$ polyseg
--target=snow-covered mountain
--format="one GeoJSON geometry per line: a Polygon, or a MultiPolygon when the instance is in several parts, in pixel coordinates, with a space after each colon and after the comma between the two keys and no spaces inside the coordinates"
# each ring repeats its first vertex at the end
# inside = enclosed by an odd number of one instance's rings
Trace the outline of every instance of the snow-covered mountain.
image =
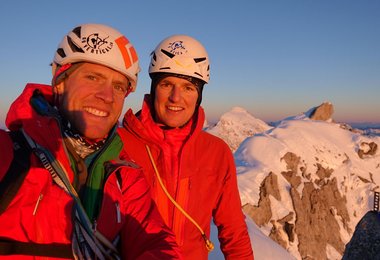
{"type": "Polygon", "coordinates": [[[380,153],[378,149],[380,142],[380,137],[375,135],[367,135],[363,132],[334,122],[331,118],[332,109],[324,116],[325,120],[312,120],[312,115],[316,107],[302,114],[279,121],[271,127],[261,124],[262,120],[256,120],[244,110],[236,108],[222,117],[223,123],[219,122],[216,126],[208,131],[215,134],[217,126],[223,126],[218,129],[217,135],[226,140],[233,151],[238,146],[234,154],[237,167],[239,187],[244,212],[254,221],[250,233],[256,259],[275,259],[262,250],[273,247],[268,243],[266,247],[258,234],[263,234],[288,251],[290,255],[297,259],[341,259],[346,245],[350,239],[360,218],[373,207],[373,192],[379,189],[380,179],[380,153]],[[254,132],[253,137],[249,130],[250,126],[254,132]],[[265,129],[261,132],[257,131],[261,126],[265,129]],[[259,122],[255,127],[255,122],[259,122]]]}
{"type": "Polygon", "coordinates": [[[261,120],[254,117],[250,114],[244,109],[240,107],[235,107],[230,111],[222,115],[219,122],[215,125],[205,129],[206,131],[223,139],[229,146],[234,153],[238,147],[243,140],[248,137],[252,136],[256,133],[260,133],[267,130],[271,128],[268,124],[261,120]]]}

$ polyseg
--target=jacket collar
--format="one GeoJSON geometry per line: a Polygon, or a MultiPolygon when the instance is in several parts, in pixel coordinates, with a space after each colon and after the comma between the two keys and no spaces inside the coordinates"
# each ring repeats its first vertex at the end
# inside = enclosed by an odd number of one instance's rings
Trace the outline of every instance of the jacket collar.
{"type": "Polygon", "coordinates": [[[146,94],[143,101],[142,109],[134,115],[131,109],[127,112],[123,120],[124,126],[135,132],[139,136],[143,137],[144,139],[149,140],[152,138],[156,141],[161,141],[165,140],[169,136],[176,136],[176,138],[185,139],[189,141],[199,134],[203,128],[205,116],[203,108],[200,106],[197,111],[190,120],[185,126],[179,129],[163,129],[154,121],[152,113],[152,105],[150,95],[146,94]]]}

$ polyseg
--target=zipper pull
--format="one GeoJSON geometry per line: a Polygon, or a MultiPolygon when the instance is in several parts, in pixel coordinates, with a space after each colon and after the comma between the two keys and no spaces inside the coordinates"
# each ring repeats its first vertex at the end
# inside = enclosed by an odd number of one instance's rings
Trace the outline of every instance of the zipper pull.
{"type": "Polygon", "coordinates": [[[120,192],[121,192],[122,188],[121,190],[121,184],[120,186],[119,180],[116,181],[117,185],[117,186],[120,192]]]}
{"type": "Polygon", "coordinates": [[[32,214],[33,216],[36,215],[37,207],[38,209],[39,204],[43,197],[43,195],[41,192],[37,200],[32,214]]]}
{"type": "Polygon", "coordinates": [[[121,223],[121,219],[120,206],[118,202],[115,203],[116,211],[117,219],[117,223],[121,223]]]}

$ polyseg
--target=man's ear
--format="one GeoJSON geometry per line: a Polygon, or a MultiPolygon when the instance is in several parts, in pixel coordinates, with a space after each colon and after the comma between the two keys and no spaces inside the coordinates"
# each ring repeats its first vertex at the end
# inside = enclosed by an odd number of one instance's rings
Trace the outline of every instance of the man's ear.
{"type": "Polygon", "coordinates": [[[59,95],[63,93],[64,91],[64,81],[63,81],[58,84],[54,86],[53,87],[53,92],[55,95],[59,95]]]}
{"type": "Polygon", "coordinates": [[[53,63],[51,63],[52,72],[52,76],[54,77],[57,69],[57,65],[54,61],[53,63]]]}
{"type": "Polygon", "coordinates": [[[60,81],[62,82],[58,84],[53,86],[53,103],[55,106],[59,108],[60,106],[60,100],[62,95],[64,91],[64,81],[60,81]]]}

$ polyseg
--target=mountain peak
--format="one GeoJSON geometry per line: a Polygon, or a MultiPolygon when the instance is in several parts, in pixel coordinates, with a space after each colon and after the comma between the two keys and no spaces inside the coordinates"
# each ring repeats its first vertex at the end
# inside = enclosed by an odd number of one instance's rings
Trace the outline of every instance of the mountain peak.
{"type": "Polygon", "coordinates": [[[257,133],[260,133],[272,128],[262,120],[256,118],[243,108],[239,107],[234,107],[228,112],[222,115],[219,122],[214,126],[207,128],[206,131],[223,139],[229,146],[232,152],[235,152],[238,147],[243,140],[257,133]]]}
{"type": "Polygon", "coordinates": [[[313,120],[320,120],[324,121],[331,122],[333,121],[332,116],[334,112],[334,108],[332,103],[328,102],[325,102],[320,105],[316,107],[311,108],[310,110],[305,113],[306,116],[313,120]]]}
{"type": "Polygon", "coordinates": [[[317,259],[341,259],[346,245],[353,233],[356,224],[359,220],[371,207],[373,199],[373,191],[380,185],[380,168],[378,147],[380,143],[380,137],[364,135],[342,129],[339,124],[324,121],[301,118],[302,119],[285,120],[264,134],[255,135],[246,139],[234,154],[237,166],[239,189],[245,212],[252,218],[262,231],[290,252],[298,259],[312,258],[317,259]]]}

